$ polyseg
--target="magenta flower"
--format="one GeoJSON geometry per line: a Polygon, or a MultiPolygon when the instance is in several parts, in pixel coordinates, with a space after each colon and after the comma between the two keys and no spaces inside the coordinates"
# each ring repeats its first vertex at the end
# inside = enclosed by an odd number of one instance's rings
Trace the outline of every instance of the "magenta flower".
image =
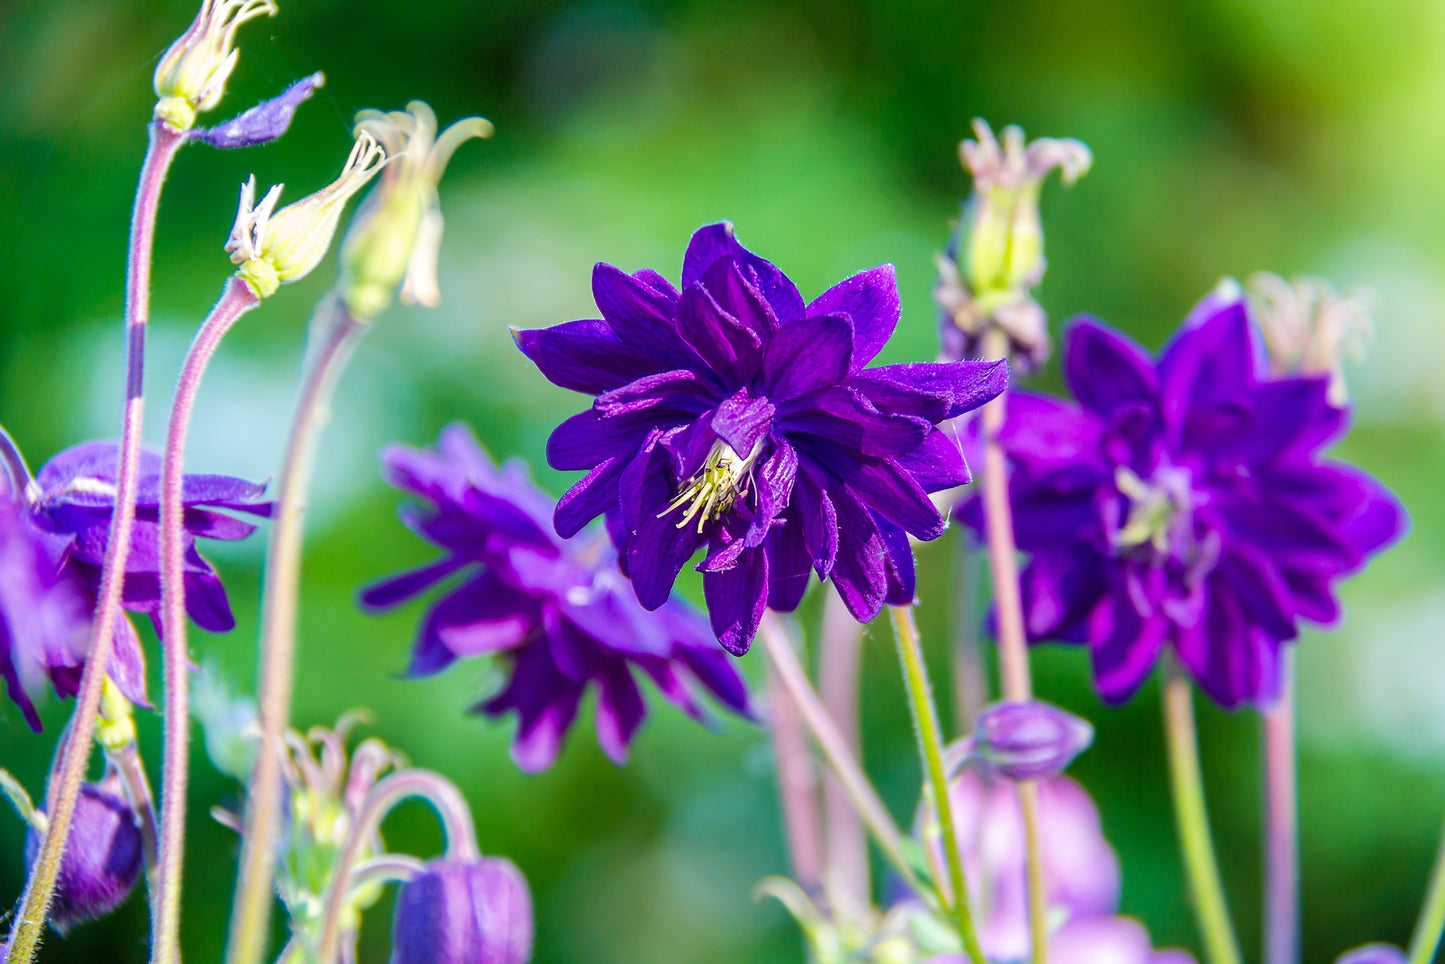
{"type": "Polygon", "coordinates": [[[596,397],[590,408],[560,424],[549,440],[548,459],[553,468],[588,472],[557,504],[556,530],[567,537],[604,512],[639,600],[648,610],[663,606],[682,567],[704,546],[704,589],[714,633],[731,653],[747,652],[765,607],[793,611],[804,595],[812,571],[832,582],[854,616],[866,622],[887,602],[905,605],[914,597],[914,566],[907,536],[928,540],[943,533],[945,520],[926,495],[970,480],[959,446],[938,424],[982,404],[1003,390],[1008,373],[1001,363],[961,362],[867,367],[892,334],[900,312],[893,267],[887,264],[852,277],[807,304],[780,269],[743,248],[726,221],[696,231],[683,259],[681,293],[653,270],[630,275],[606,263],[594,269],[592,290],[602,318],[514,333],[519,346],[553,384],[596,397]]]}
{"type": "Polygon", "coordinates": [[[496,467],[464,425],[445,428],[434,452],[393,446],[382,454],[389,483],[430,503],[426,508],[406,507],[401,513],[408,527],[447,551],[441,560],[367,588],[362,603],[375,610],[393,607],[456,575],[461,579],[433,605],[419,629],[408,673],[413,676],[434,675],[458,659],[497,654],[505,657],[509,677],[501,692],[479,704],[478,710],[494,718],[514,711],[519,719],[512,758],[523,770],[535,772],[551,766],[589,685],[598,688],[597,735],[603,750],[619,765],[647,711],[634,672],[650,677],[664,698],[700,720],[704,713],[695,696],[699,685],[735,713],[751,714],[745,686],[695,613],[679,603],[668,603],[652,614],[641,607],[613,563],[605,535],[599,531],[568,539],[558,538],[550,523],[556,505],[530,482],[526,469],[518,460],[496,467]]]}
{"type": "MultiPolygon", "coordinates": [[[[116,444],[96,440],[69,448],[48,461],[36,474],[26,515],[28,525],[47,546],[59,574],[82,591],[88,611],[94,609],[115,501],[116,444]]],[[[264,485],[226,476],[186,475],[183,488],[186,608],[191,619],[208,632],[227,632],[235,626],[227,595],[218,574],[196,549],[197,537],[233,541],[247,538],[257,527],[227,513],[236,512],[262,517],[269,516],[272,505],[264,497],[264,485]]],[[[124,609],[149,616],[160,634],[159,511],[160,456],[146,451],[141,460],[135,523],[123,591],[124,609]]],[[[128,619],[117,620],[110,675],[130,701],[146,706],[144,658],[138,635],[128,619]]],[[[47,671],[60,696],[78,693],[84,659],[66,665],[50,664],[47,671]]]]}
{"type": "MultiPolygon", "coordinates": [[[[1092,652],[1096,686],[1107,701],[1124,702],[1139,688],[1167,645],[1210,697],[1225,707],[1267,704],[1278,692],[1280,647],[1296,637],[1301,619],[1329,625],[1339,618],[1335,584],[1402,535],[1408,524],[1403,508],[1379,482],[1359,470],[1321,457],[1321,450],[1344,432],[1348,413],[1328,401],[1328,377],[1268,379],[1243,301],[1216,294],[1201,302],[1156,361],[1129,339],[1093,319],[1075,322],[1065,336],[1064,373],[1078,403],[1021,393],[1012,396],[1001,442],[1012,461],[1010,492],[1019,547],[1031,556],[1021,579],[1029,638],[1087,644],[1092,652]]],[[[978,532],[983,528],[977,504],[968,504],[961,515],[978,532]]]]}

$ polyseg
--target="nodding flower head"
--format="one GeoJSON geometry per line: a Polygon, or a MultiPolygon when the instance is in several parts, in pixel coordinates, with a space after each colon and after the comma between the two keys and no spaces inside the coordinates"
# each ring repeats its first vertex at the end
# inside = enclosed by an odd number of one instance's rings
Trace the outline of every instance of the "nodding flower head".
{"type": "Polygon", "coordinates": [[[1042,279],[1045,267],[1042,229],[1038,201],[1043,182],[1052,169],[1059,169],[1065,184],[1071,184],[1089,170],[1093,157],[1085,144],[1073,139],[1040,139],[1028,144],[1019,126],[1006,127],[1000,143],[985,120],[974,120],[975,139],[960,144],[960,159],[973,178],[974,189],[947,253],[939,258],[940,281],[934,293],[943,311],[941,322],[946,357],[978,357],[978,342],[984,329],[996,325],[1009,336],[1011,353],[1028,368],[1036,368],[1046,359],[1050,349],[1044,314],[1029,291],[1042,279]]]}
{"type": "Polygon", "coordinates": [[[403,885],[397,896],[393,934],[392,964],[526,964],[531,958],[534,927],[530,894],[524,877],[512,862],[503,858],[485,858],[477,860],[433,860],[421,874],[403,885]]]}
{"type": "MultiPolygon", "coordinates": [[[[142,866],[142,839],[133,810],[124,797],[119,777],[112,773],[100,782],[83,784],[77,799],[57,880],[56,893],[49,912],[49,921],[61,934],[74,925],[106,916],[125,900],[135,885],[142,866]]],[[[38,853],[41,834],[32,826],[26,845],[27,862],[32,864],[38,853]]]]}
{"type": "Polygon", "coordinates": [[[373,318],[389,305],[399,289],[402,303],[434,307],[441,302],[436,273],[443,228],[437,185],[456,149],[469,139],[489,137],[494,130],[490,122],[480,117],[464,118],[438,134],[436,115],[426,103],[413,100],[404,112],[363,111],[357,115],[357,133],[372,135],[394,161],[385,170],[378,185],[353,220],[342,246],[343,296],[356,318],[373,318]]]}
{"type": "Polygon", "coordinates": [[[191,130],[197,114],[214,108],[223,96],[225,85],[235,67],[239,54],[235,47],[236,35],[241,25],[262,15],[275,16],[277,9],[274,0],[205,0],[192,26],[170,46],[159,62],[154,77],[154,88],[159,99],[155,109],[155,117],[179,131],[191,130]]]}
{"type": "Polygon", "coordinates": [[[984,709],[977,719],[972,740],[971,758],[989,774],[1013,780],[1029,780],[1059,776],[1075,758],[1092,744],[1094,731],[1088,722],[1058,707],[1040,701],[997,702],[984,709]]]}
{"type": "Polygon", "coordinates": [[[1373,333],[1373,324],[1370,314],[1371,293],[1362,289],[1354,289],[1341,294],[1321,278],[1297,277],[1288,281],[1274,274],[1260,272],[1249,279],[1250,311],[1262,334],[1274,375],[1296,375],[1329,374],[1329,400],[1338,407],[1346,406],[1349,400],[1343,372],[1345,355],[1360,356],[1373,333]]]}
{"type": "Polygon", "coordinates": [[[341,211],[347,201],[369,182],[387,162],[385,149],[366,131],[360,133],[339,177],[326,188],[276,211],[283,184],[272,187],[257,204],[254,175],[243,185],[237,219],[225,248],[239,268],[237,273],[260,298],[270,297],[281,284],[296,281],[310,273],[326,253],[337,228],[341,211]]]}

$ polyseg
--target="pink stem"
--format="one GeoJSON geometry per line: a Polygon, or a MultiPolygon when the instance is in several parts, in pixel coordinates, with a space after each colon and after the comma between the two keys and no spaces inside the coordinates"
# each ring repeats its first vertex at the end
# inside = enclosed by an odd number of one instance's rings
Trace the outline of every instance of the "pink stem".
{"type": "Polygon", "coordinates": [[[1295,735],[1294,652],[1292,646],[1283,656],[1281,671],[1281,694],[1276,704],[1264,712],[1265,853],[1265,964],[1297,964],[1300,953],[1299,849],[1297,795],[1297,768],[1295,735]]]}
{"type": "Polygon", "coordinates": [[[171,411],[163,462],[161,488],[161,574],[165,691],[164,714],[165,743],[160,845],[152,954],[154,964],[169,964],[179,959],[179,914],[184,850],[189,741],[187,617],[184,580],[183,469],[187,434],[194,402],[208,365],[225,334],[240,317],[259,304],[259,298],[247,283],[234,276],[196,335],[180,372],[171,411]]]}
{"type": "Polygon", "coordinates": [[[155,219],[164,177],[185,136],[158,122],[153,122],[133,211],[126,290],[126,391],[116,478],[117,492],[85,665],[73,719],[73,731],[58,772],[59,781],[49,789],[49,824],[10,934],[7,964],[27,964],[33,957],[48,910],[75,806],[88,763],[94,727],[113,644],[133,526],[144,410],[144,352],[155,219]]]}
{"type": "MultiPolygon", "coordinates": [[[[859,680],[863,627],[849,613],[835,592],[827,592],[824,602],[819,657],[819,695],[845,744],[855,759],[862,757],[859,724],[859,680]]],[[[833,903],[847,902],[857,907],[868,906],[870,886],[866,831],[838,777],[830,771],[823,774],[824,864],[824,882],[833,903]]]]}
{"type": "Polygon", "coordinates": [[[769,722],[776,760],[779,791],[794,877],[801,886],[810,891],[817,887],[822,877],[823,849],[819,823],[816,774],[797,706],[773,670],[768,676],[769,722]]]}
{"type": "Polygon", "coordinates": [[[274,842],[280,824],[281,784],[281,751],[288,722],[293,682],[304,510],[319,433],[329,416],[329,405],[334,386],[365,326],[352,317],[339,298],[327,297],[312,324],[319,341],[311,351],[294,415],[277,490],[277,501],[267,559],[263,594],[259,678],[261,736],[248,794],[239,877],[230,926],[229,964],[260,964],[264,956],[273,891],[274,842]]]}

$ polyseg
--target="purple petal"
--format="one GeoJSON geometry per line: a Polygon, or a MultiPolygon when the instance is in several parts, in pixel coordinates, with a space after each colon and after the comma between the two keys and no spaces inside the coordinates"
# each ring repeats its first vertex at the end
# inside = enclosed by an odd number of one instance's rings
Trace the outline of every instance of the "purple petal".
{"type": "Polygon", "coordinates": [[[1140,617],[1126,593],[1117,592],[1111,597],[1107,597],[1092,614],[1089,635],[1094,642],[1092,652],[1095,683],[1103,699],[1112,704],[1119,704],[1128,700],[1143,682],[1157,661],[1169,632],[1169,621],[1158,615],[1140,617]]]}
{"type": "Polygon", "coordinates": [[[594,267],[592,282],[593,296],[599,310],[612,330],[624,343],[662,359],[673,360],[684,365],[692,355],[678,335],[675,324],[678,294],[667,282],[654,273],[645,271],[631,276],[610,264],[600,263],[594,267]]]}
{"type": "Polygon", "coordinates": [[[731,222],[724,221],[699,229],[692,237],[683,261],[682,284],[684,289],[701,280],[706,272],[720,259],[730,258],[736,261],[744,271],[744,277],[764,296],[779,322],[791,321],[804,315],[803,301],[796,288],[780,269],[771,263],[747,250],[736,240],[731,222]]]}
{"type": "Polygon", "coordinates": [[[745,544],[750,548],[759,545],[789,504],[798,472],[798,458],[795,450],[784,440],[773,436],[771,452],[754,474],[755,496],[754,516],[750,524],[745,544]]]}
{"type": "Polygon", "coordinates": [[[842,381],[848,374],[853,358],[853,330],[847,318],[828,315],[798,319],[782,326],[769,344],[763,363],[763,381],[769,396],[779,403],[842,381]]]}
{"type": "Polygon", "coordinates": [[[1008,399],[1008,415],[998,440],[1011,458],[1032,471],[1040,472],[1092,462],[1105,470],[1102,448],[1103,427],[1097,417],[1080,407],[1055,398],[1026,392],[1012,392],[1008,399]]]}
{"type": "Polygon", "coordinates": [[[653,408],[661,408],[670,412],[700,413],[716,404],[716,392],[714,386],[689,369],[677,369],[645,376],[616,389],[599,395],[594,404],[594,410],[601,416],[608,417],[644,411],[653,408]]]}
{"type": "MultiPolygon", "coordinates": [[[[947,523],[917,481],[891,460],[869,460],[850,468],[844,478],[848,488],[866,504],[885,518],[899,525],[910,534],[925,542],[940,537],[947,523]]],[[[839,526],[844,525],[840,517],[839,526]]]]}
{"type": "Polygon", "coordinates": [[[767,604],[769,567],[767,555],[761,548],[743,552],[736,566],[726,570],[706,572],[704,576],[704,592],[713,630],[722,646],[734,655],[741,656],[747,652],[755,635],[767,604]]]}
{"type": "Polygon", "coordinates": [[[589,470],[613,457],[627,457],[638,451],[649,433],[656,427],[681,424],[689,419],[688,414],[653,410],[605,417],[590,409],[565,419],[548,438],[546,454],[549,466],[559,470],[589,470]]]}
{"type": "Polygon", "coordinates": [[[675,513],[663,513],[675,494],[667,469],[667,456],[663,449],[655,446],[637,457],[624,472],[620,484],[624,500],[624,518],[627,568],[639,601],[646,609],[655,610],[666,602],[678,574],[705,539],[693,525],[678,526],[674,520],[675,513]]]}
{"type": "Polygon", "coordinates": [[[1098,604],[1107,587],[1105,581],[1105,560],[1086,543],[1076,543],[1057,550],[1036,552],[1019,578],[1028,638],[1032,641],[1059,639],[1065,641],[1064,634],[1072,638],[1071,628],[1076,627],[1098,604]]]}
{"type": "Polygon", "coordinates": [[[455,556],[447,556],[431,564],[375,583],[363,589],[359,595],[359,602],[362,607],[373,612],[379,612],[397,606],[426,591],[434,585],[470,563],[466,560],[455,556]]]}
{"type": "Polygon", "coordinates": [[[213,128],[192,129],[187,135],[188,139],[201,141],[213,147],[224,149],[252,146],[267,143],[280,137],[286,132],[299,105],[311,97],[315,90],[324,84],[324,75],[318,72],[294,83],[280,94],[213,128]]]}
{"type": "Polygon", "coordinates": [[[1253,387],[1255,376],[1255,355],[1254,338],[1243,301],[1236,301],[1227,305],[1195,327],[1180,330],[1162,352],[1158,366],[1163,416],[1176,432],[1182,431],[1187,417],[1199,411],[1238,400],[1253,387]]]}
{"type": "Polygon", "coordinates": [[[678,656],[697,680],[724,705],[744,715],[753,716],[753,711],[745,683],[726,654],[713,644],[706,648],[686,647],[679,651],[678,656]]]}
{"type": "MultiPolygon", "coordinates": [[[[723,302],[712,288],[700,284],[685,288],[679,302],[678,330],[683,339],[727,387],[736,389],[749,383],[759,370],[764,347],[765,325],[759,324],[754,310],[766,306],[755,289],[750,297],[738,298],[742,305],[723,302]]],[[[721,261],[711,271],[723,274],[724,283],[716,285],[723,292],[746,291],[748,286],[738,277],[736,265],[730,261],[721,261]]]]}
{"type": "Polygon", "coordinates": [[[1068,388],[1085,408],[1107,418],[1123,404],[1152,404],[1158,399],[1159,385],[1152,359],[1146,351],[1122,334],[1093,318],[1084,317],[1071,323],[1065,333],[1063,367],[1068,388]]]}
{"type": "Polygon", "coordinates": [[[907,535],[902,528],[890,522],[875,512],[874,517],[886,550],[885,563],[885,574],[887,586],[886,602],[890,605],[911,605],[915,602],[916,590],[916,578],[914,557],[907,535]]]}
{"type": "Polygon", "coordinates": [[[801,519],[805,543],[820,579],[827,580],[837,559],[839,532],[836,510],[826,491],[806,473],[801,473],[798,478],[794,488],[796,510],[801,519]]]}
{"type": "Polygon", "coordinates": [[[739,456],[747,457],[768,433],[774,416],[774,407],[767,397],[753,397],[745,390],[737,393],[720,404],[712,418],[711,427],[713,432],[736,451],[739,456]]]}
{"type": "Polygon", "coordinates": [[[787,434],[804,433],[824,439],[865,456],[888,458],[900,456],[915,451],[933,430],[933,426],[922,418],[881,412],[859,393],[844,387],[831,387],[807,396],[806,407],[793,408],[778,420],[778,429],[787,434]]]}
{"type": "Polygon", "coordinates": [[[1257,625],[1277,639],[1291,639],[1297,635],[1294,603],[1288,586],[1270,556],[1242,542],[1231,540],[1225,544],[1219,561],[1220,585],[1227,584],[1233,591],[1244,613],[1257,625]]]}
{"type": "Polygon", "coordinates": [[[837,512],[837,553],[830,577],[846,607],[856,620],[865,623],[876,617],[881,610],[887,593],[886,560],[887,549],[872,515],[846,488],[840,487],[830,491],[829,496],[837,512]]]}
{"type": "Polygon", "coordinates": [[[599,515],[618,504],[620,498],[618,483],[629,460],[621,455],[602,462],[568,490],[557,503],[554,518],[554,525],[558,535],[565,539],[573,537],[599,515]]]}
{"type": "Polygon", "coordinates": [[[895,268],[892,264],[883,264],[873,269],[859,273],[825,291],[807,307],[807,315],[846,315],[851,322],[853,335],[852,368],[860,369],[874,359],[892,335],[901,316],[901,305],[898,293],[895,268]]]}
{"type": "Polygon", "coordinates": [[[579,320],[537,330],[512,330],[513,338],[518,347],[539,369],[548,380],[560,387],[594,395],[617,388],[657,370],[657,364],[648,354],[621,341],[603,320],[579,320]]]}
{"type": "Polygon", "coordinates": [[[898,364],[868,369],[861,375],[873,380],[885,379],[897,386],[917,393],[946,396],[950,401],[944,417],[952,418],[979,407],[1001,394],[1008,387],[1009,374],[1006,362],[999,361],[964,361],[898,364]]]}
{"type": "Polygon", "coordinates": [[[646,708],[639,690],[624,660],[612,660],[597,677],[599,692],[596,711],[596,730],[599,744],[611,760],[618,765],[626,764],[629,744],[646,715],[646,708]]]}
{"type": "Polygon", "coordinates": [[[224,587],[219,578],[212,574],[189,572],[183,577],[186,611],[190,618],[201,628],[211,633],[225,633],[235,628],[235,622],[224,587]]]}
{"type": "Polygon", "coordinates": [[[576,715],[584,687],[563,677],[551,662],[546,647],[532,646],[519,650],[510,681],[504,690],[478,707],[479,711],[494,717],[515,709],[518,716],[518,726],[511,753],[514,763],[525,772],[534,773],[547,769],[555,760],[562,742],[576,715]]]}
{"type": "Polygon", "coordinates": [[[768,555],[768,588],[767,605],[777,612],[792,612],[800,604],[807,590],[812,572],[813,558],[806,544],[803,525],[796,521],[789,521],[770,530],[764,543],[764,550],[768,555]]]}
{"type": "Polygon", "coordinates": [[[951,428],[934,428],[916,449],[896,459],[900,468],[912,477],[925,492],[931,493],[945,490],[969,483],[972,477],[964,457],[961,444],[951,428]]]}

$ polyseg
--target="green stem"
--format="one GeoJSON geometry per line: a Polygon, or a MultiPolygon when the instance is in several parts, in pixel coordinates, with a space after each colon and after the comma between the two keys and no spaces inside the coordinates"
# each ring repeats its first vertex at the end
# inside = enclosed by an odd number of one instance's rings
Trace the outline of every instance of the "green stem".
{"type": "Polygon", "coordinates": [[[1409,964],[1431,964],[1438,950],[1445,925],[1445,836],[1442,836],[1441,847],[1433,868],[1421,914],[1411,939],[1409,951],[1409,964]]]}
{"type": "Polygon", "coordinates": [[[1241,955],[1229,913],[1208,822],[1200,764],[1190,680],[1171,658],[1166,663],[1163,705],[1169,768],[1177,828],[1185,870],[1207,961],[1211,964],[1241,964],[1241,955]]]}
{"type": "Polygon", "coordinates": [[[976,964],[987,964],[976,934],[971,915],[971,903],[956,831],[943,756],[941,733],[911,607],[894,606],[890,609],[920,751],[925,767],[938,819],[951,887],[951,909],[966,954],[976,964]]]}

